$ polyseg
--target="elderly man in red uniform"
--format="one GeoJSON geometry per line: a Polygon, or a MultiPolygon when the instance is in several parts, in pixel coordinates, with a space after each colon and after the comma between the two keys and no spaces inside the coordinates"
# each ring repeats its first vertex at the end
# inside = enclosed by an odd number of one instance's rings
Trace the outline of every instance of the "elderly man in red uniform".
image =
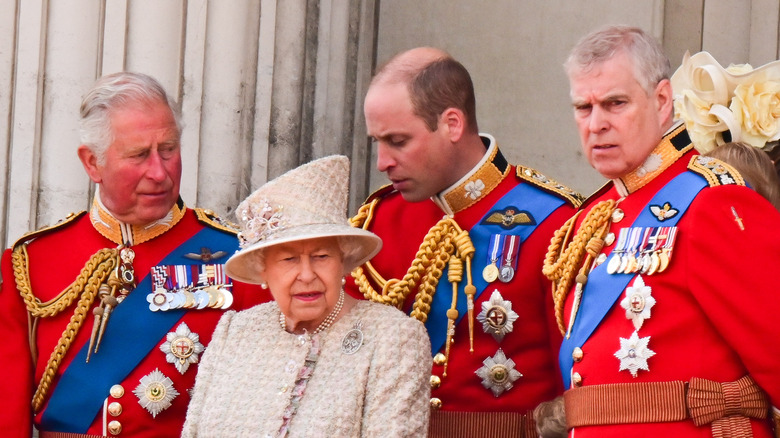
{"type": "Polygon", "coordinates": [[[0,414],[0,428],[4,437],[30,437],[33,422],[43,438],[100,436],[171,437],[180,433],[201,353],[209,342],[213,328],[225,309],[241,309],[269,298],[257,289],[231,282],[222,269],[225,259],[238,247],[234,231],[207,210],[186,208],[179,196],[181,170],[179,122],[175,107],[160,84],[149,76],[131,73],[118,73],[101,78],[83,100],[81,108],[81,145],[77,151],[86,171],[98,188],[90,211],[73,214],[59,224],[24,235],[2,258],[3,285],[0,295],[0,351],[0,391],[5,397],[0,414]]]}
{"type": "Polygon", "coordinates": [[[567,426],[575,437],[639,437],[772,436],[770,417],[780,403],[779,354],[780,326],[775,322],[777,285],[766,275],[780,267],[780,214],[764,199],[746,186],[738,172],[720,161],[696,155],[684,125],[674,121],[669,62],[656,39],[635,28],[613,26],[592,33],[577,43],[565,65],[570,81],[572,103],[584,153],[593,167],[611,181],[584,204],[579,215],[555,234],[544,270],[555,282],[556,314],[564,339],[559,358],[566,391],[564,395],[567,426]]]}
{"type": "Polygon", "coordinates": [[[376,142],[378,170],[385,172],[392,183],[371,196],[352,222],[382,236],[385,246],[377,256],[353,273],[361,294],[371,299],[400,307],[425,323],[431,340],[433,361],[431,436],[492,436],[535,436],[534,424],[526,414],[540,402],[561,392],[554,356],[560,342],[553,320],[544,313],[551,309],[550,284],[541,274],[542,259],[554,230],[572,215],[580,195],[529,168],[509,165],[491,135],[478,133],[473,86],[466,68],[442,51],[431,48],[416,48],[394,57],[377,73],[368,90],[364,106],[368,134],[376,142]]]}

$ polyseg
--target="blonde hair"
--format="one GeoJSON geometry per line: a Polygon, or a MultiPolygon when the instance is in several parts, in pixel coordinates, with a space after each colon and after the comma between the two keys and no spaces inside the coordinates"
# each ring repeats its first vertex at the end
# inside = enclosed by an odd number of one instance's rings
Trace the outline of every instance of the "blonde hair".
{"type": "Polygon", "coordinates": [[[743,142],[729,142],[720,146],[704,155],[719,159],[734,167],[754,190],[771,202],[774,207],[780,211],[780,182],[774,164],[767,153],[760,149],[743,142]]]}

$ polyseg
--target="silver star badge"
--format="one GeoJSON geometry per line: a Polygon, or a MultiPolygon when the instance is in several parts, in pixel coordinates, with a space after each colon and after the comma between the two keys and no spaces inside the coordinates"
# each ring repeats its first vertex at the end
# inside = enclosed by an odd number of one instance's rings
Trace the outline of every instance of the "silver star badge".
{"type": "Polygon", "coordinates": [[[172,380],[159,371],[159,369],[156,369],[140,379],[140,383],[133,391],[139,400],[139,404],[155,417],[164,410],[170,407],[172,400],[180,394],[174,389],[172,380]]]}
{"type": "Polygon", "coordinates": [[[483,366],[474,372],[482,379],[482,385],[491,391],[495,397],[499,397],[503,393],[511,389],[515,381],[522,377],[521,373],[515,369],[515,364],[513,360],[506,357],[503,351],[500,348],[493,357],[486,358],[483,362],[483,366]]]}
{"type": "Polygon", "coordinates": [[[166,337],[166,341],[160,346],[160,350],[166,354],[166,360],[170,363],[174,364],[178,371],[182,374],[186,372],[191,364],[198,363],[199,359],[199,354],[203,352],[204,348],[203,344],[199,342],[199,335],[190,331],[186,323],[182,322],[174,332],[169,332],[166,337]]]}
{"type": "Polygon", "coordinates": [[[651,295],[652,289],[648,286],[646,286],[641,275],[638,275],[634,281],[633,285],[626,288],[625,297],[621,300],[620,304],[626,311],[626,318],[632,321],[636,330],[640,329],[645,319],[649,319],[651,315],[651,309],[655,304],[657,300],[651,295]]]}
{"type": "Polygon", "coordinates": [[[647,360],[657,354],[648,348],[650,337],[638,338],[638,331],[634,331],[631,336],[627,339],[621,337],[620,342],[621,348],[613,355],[620,360],[620,367],[618,371],[629,370],[633,377],[637,377],[638,370],[642,370],[649,371],[647,360]]]}
{"type": "Polygon", "coordinates": [[[496,341],[500,342],[506,334],[513,331],[513,322],[518,319],[518,314],[512,310],[512,303],[506,299],[505,301],[497,289],[491,295],[489,301],[482,303],[482,310],[477,316],[478,321],[482,323],[484,332],[492,335],[496,341]]]}

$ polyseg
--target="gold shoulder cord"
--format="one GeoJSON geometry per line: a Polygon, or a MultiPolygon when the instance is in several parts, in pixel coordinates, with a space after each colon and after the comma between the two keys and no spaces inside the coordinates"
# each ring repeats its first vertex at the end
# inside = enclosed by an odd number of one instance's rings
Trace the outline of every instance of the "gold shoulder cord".
{"type": "Polygon", "coordinates": [[[106,280],[118,264],[118,249],[102,249],[95,253],[87,262],[74,282],[62,291],[58,296],[51,300],[43,303],[33,294],[30,284],[27,243],[15,246],[12,256],[13,269],[16,285],[25,303],[30,316],[34,319],[30,326],[30,343],[34,361],[38,358],[34,339],[38,318],[53,317],[66,309],[80,296],[74,312],[57,345],[51,355],[32,401],[33,412],[37,413],[42,406],[51,384],[63,358],[69,349],[73,340],[79,331],[85,319],[87,313],[98,293],[99,286],[106,280]]]}
{"type": "MultiPolygon", "coordinates": [[[[426,323],[432,300],[445,266],[450,263],[449,281],[453,282],[453,303],[447,313],[448,319],[448,333],[446,347],[448,351],[454,329],[454,322],[457,318],[456,301],[457,284],[462,280],[463,260],[466,265],[467,283],[465,290],[468,300],[470,341],[473,349],[473,299],[476,289],[473,285],[471,274],[471,262],[475,249],[467,231],[462,230],[452,217],[445,217],[429,230],[419,248],[411,265],[402,279],[384,279],[369,262],[353,270],[352,275],[361,292],[369,300],[402,308],[406,297],[418,286],[411,316],[426,323]],[[376,291],[369,282],[366,272],[377,285],[381,288],[381,292],[376,291]]],[[[350,221],[352,226],[367,229],[374,215],[374,210],[379,200],[374,198],[369,204],[364,204],[350,221]]]]}
{"type": "Polygon", "coordinates": [[[604,245],[604,239],[609,228],[611,214],[617,204],[615,200],[601,201],[589,211],[573,238],[566,246],[574,226],[582,210],[567,221],[554,235],[545,258],[542,272],[553,282],[553,297],[555,305],[555,314],[558,327],[562,334],[568,334],[563,319],[564,305],[567,295],[571,288],[574,279],[577,283],[575,301],[568,326],[568,331],[573,326],[582,292],[592,265],[593,260],[597,257],[604,245]],[[586,256],[583,264],[583,256],[586,256]]]}

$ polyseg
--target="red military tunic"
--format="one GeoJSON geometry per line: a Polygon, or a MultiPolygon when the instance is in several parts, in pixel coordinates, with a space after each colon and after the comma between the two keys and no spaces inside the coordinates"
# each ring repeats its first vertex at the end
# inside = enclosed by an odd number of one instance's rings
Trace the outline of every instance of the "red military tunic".
{"type": "MultiPolygon", "coordinates": [[[[179,331],[189,339],[208,346],[213,329],[224,310],[201,305],[197,308],[152,312],[146,299],[151,290],[149,278],[152,267],[162,264],[186,266],[221,263],[238,248],[234,233],[205,210],[189,210],[179,201],[168,216],[146,227],[124,225],[116,221],[96,201],[90,213],[74,216],[64,223],[22,238],[14,247],[26,245],[29,299],[33,296],[42,303],[52,300],[75,281],[85,264],[98,250],[116,248],[121,241],[130,242],[135,255],[132,266],[138,285],[110,315],[97,353],[92,353],[88,364],[84,355],[92,333],[93,319],[92,310],[102,302],[97,296],[83,313],[83,323],[62,357],[37,414],[32,413],[31,401],[52,354],[74,315],[84,287],[80,288],[75,300],[56,315],[37,319],[33,343],[33,361],[28,336],[28,312],[16,281],[25,270],[12,267],[12,249],[6,250],[2,260],[3,285],[0,294],[0,331],[4,340],[0,343],[0,390],[4,395],[0,417],[0,428],[4,437],[30,437],[33,420],[38,430],[96,435],[146,437],[172,437],[180,433],[197,370],[196,356],[181,356],[189,365],[180,372],[175,363],[170,363],[161,348],[165,344],[181,353],[185,346],[170,342],[168,333],[179,331]],[[147,390],[144,401],[133,392],[139,387],[147,390]],[[149,411],[140,404],[152,402],[149,411]],[[134,350],[135,359],[125,355],[134,350]],[[160,327],[154,325],[166,319],[160,327]]],[[[270,296],[250,285],[233,283],[231,309],[240,310],[268,300],[270,296]]],[[[221,305],[229,297],[223,292],[221,305]]]]}
{"type": "MultiPolygon", "coordinates": [[[[553,398],[561,392],[555,359],[561,337],[548,313],[551,309],[550,284],[541,273],[542,260],[554,230],[572,215],[580,196],[528,168],[516,168],[508,164],[490,137],[482,136],[488,150],[483,160],[454,186],[428,201],[414,203],[406,202],[398,192],[384,189],[368,200],[367,205],[375,201],[372,216],[365,221],[367,228],[383,238],[384,247],[369,263],[385,279],[402,279],[413,262],[426,234],[448,213],[462,229],[468,231],[476,249],[471,262],[471,271],[477,294],[474,305],[473,352],[470,352],[469,319],[463,285],[467,280],[465,272],[458,293],[459,320],[456,324],[445,377],[442,354],[446,353],[447,312],[452,300],[452,288],[445,270],[440,280],[426,324],[431,337],[434,359],[432,385],[432,415],[431,435],[464,436],[503,436],[518,433],[523,427],[532,432],[534,425],[521,418],[539,403],[553,398]],[[489,283],[481,276],[490,259],[491,242],[495,237],[504,248],[509,247],[511,236],[517,237],[515,251],[494,249],[497,268],[510,253],[517,271],[508,283],[495,279],[489,283]],[[517,315],[500,340],[485,331],[482,325],[489,326],[487,311],[501,310],[498,318],[508,318],[510,308],[517,315]],[[514,363],[513,368],[522,375],[505,387],[490,380],[491,373],[506,365],[501,353],[514,363]],[[531,208],[548,202],[544,213],[531,208]],[[523,221],[521,217],[534,222],[535,226],[523,221]],[[520,238],[525,228],[530,235],[520,238]],[[437,306],[437,300],[442,300],[444,305],[437,306]],[[482,312],[482,320],[475,318],[482,312]],[[476,374],[481,368],[483,376],[476,374]]],[[[419,282],[402,304],[406,311],[411,310],[419,292],[419,282]]],[[[372,281],[370,286],[380,292],[382,288],[372,281]]],[[[353,221],[357,226],[362,222],[356,217],[353,221]]],[[[350,288],[356,296],[362,295],[350,288]]]]}
{"type": "MultiPolygon", "coordinates": [[[[561,351],[562,371],[573,388],[585,388],[608,384],[642,384],[648,382],[688,382],[697,377],[720,383],[732,382],[749,375],[768,396],[771,405],[780,406],[780,326],[775,322],[777,287],[770,275],[780,266],[780,215],[771,205],[752,190],[738,183],[741,177],[734,170],[715,161],[702,170],[685,131],[678,127],[654,150],[659,166],[646,165],[622,179],[614,181],[587,201],[575,227],[579,230],[588,211],[602,201],[621,199],[609,224],[606,244],[596,265],[608,272],[613,250],[621,246],[619,230],[629,227],[643,211],[654,211],[660,227],[669,219],[680,214],[668,267],[662,272],[639,273],[630,279],[625,289],[612,287],[591,272],[572,326],[572,313],[576,292],[566,295],[562,321],[571,332],[572,341],[566,340],[561,351]],[[677,203],[658,193],[676,177],[686,172],[690,164],[710,180],[689,205],[677,203]],[[585,342],[575,341],[594,307],[587,300],[588,294],[610,291],[615,301],[598,298],[607,303],[606,313],[585,342]]],[[[655,437],[712,436],[711,424],[696,426],[691,419],[613,425],[599,424],[575,427],[570,435],[578,437],[655,437]]],[[[567,393],[567,413],[584,410],[586,416],[608,415],[620,411],[616,398],[574,406],[568,398],[575,390],[567,393]]],[[[626,409],[635,415],[652,413],[668,402],[657,399],[652,403],[631,403],[626,409]]],[[[750,419],[754,437],[771,437],[769,420],[750,419]]]]}

